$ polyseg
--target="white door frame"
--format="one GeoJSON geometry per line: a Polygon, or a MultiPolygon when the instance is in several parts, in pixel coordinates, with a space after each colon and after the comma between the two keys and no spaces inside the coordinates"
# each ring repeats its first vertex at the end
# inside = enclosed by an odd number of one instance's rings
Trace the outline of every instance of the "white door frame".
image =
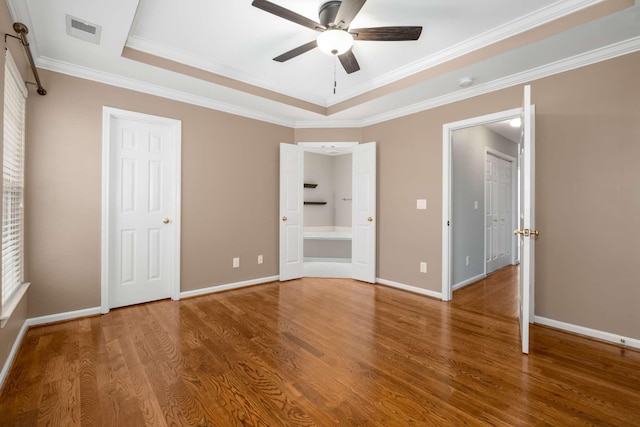
{"type": "MultiPolygon", "coordinates": [[[[375,144],[375,154],[377,157],[377,143],[373,142],[366,143],[350,142],[298,142],[296,145],[302,148],[304,152],[311,152],[328,155],[334,155],[348,153],[352,153],[357,147],[361,147],[364,144],[375,144]]],[[[377,224],[374,228],[373,251],[373,268],[374,272],[370,282],[375,284],[377,267],[377,224]]],[[[370,222],[374,222],[377,214],[377,199],[375,203],[374,211],[370,216],[370,222]]],[[[280,243],[279,256],[280,256],[279,265],[282,270],[282,244],[280,243]]],[[[355,155],[352,159],[352,173],[356,170],[355,159],[355,155]]],[[[356,207],[356,203],[352,204],[352,217],[356,207]]],[[[374,189],[377,184],[377,159],[376,161],[376,183],[374,183],[374,189]]],[[[282,191],[281,189],[280,200],[280,205],[282,201],[282,191]]],[[[301,223],[304,230],[304,222],[302,217],[301,223]]],[[[354,179],[351,186],[355,186],[356,182],[354,179]]],[[[304,238],[301,237],[301,246],[304,242],[304,238]]],[[[304,169],[304,157],[303,159],[303,171],[304,169]]],[[[352,240],[352,249],[353,247],[353,238],[352,240]]],[[[377,192],[373,193],[377,195],[377,192]]],[[[353,220],[352,225],[353,228],[353,220]]]]}
{"type": "MultiPolygon", "coordinates": [[[[509,155],[490,147],[485,147],[485,175],[487,171],[486,170],[487,156],[491,155],[511,163],[511,177],[512,181],[511,185],[512,189],[511,194],[511,220],[512,228],[516,226],[518,217],[518,191],[519,193],[517,176],[518,166],[518,158],[509,155]]],[[[517,237],[513,234],[511,234],[511,251],[510,264],[514,266],[517,262],[517,237]]],[[[486,219],[486,210],[487,202],[486,185],[484,188],[485,211],[484,220],[484,227],[487,228],[486,219]]],[[[487,275],[487,264],[486,243],[485,241],[484,250],[484,274],[487,275]]],[[[514,142],[518,147],[519,152],[519,144],[514,142]]]]}
{"type": "MultiPolygon", "coordinates": [[[[443,180],[442,195],[443,199],[442,208],[443,209],[442,216],[443,220],[442,225],[442,301],[450,301],[452,297],[451,249],[451,229],[452,199],[451,195],[452,173],[451,163],[452,159],[452,133],[456,130],[472,127],[505,120],[522,116],[522,107],[513,109],[445,124],[443,126],[443,180]]],[[[486,264],[484,270],[486,274],[486,264]]]]}
{"type": "Polygon", "coordinates": [[[110,198],[111,140],[112,136],[111,131],[113,121],[117,119],[124,119],[142,121],[148,123],[171,127],[174,150],[172,154],[176,173],[175,198],[175,217],[172,236],[174,243],[171,248],[173,260],[170,289],[171,299],[180,300],[180,262],[181,224],[181,121],[157,116],[104,106],[103,110],[102,149],[102,211],[101,234],[101,313],[108,313],[110,309],[109,304],[110,262],[109,255],[110,240],[111,202],[110,198]]]}

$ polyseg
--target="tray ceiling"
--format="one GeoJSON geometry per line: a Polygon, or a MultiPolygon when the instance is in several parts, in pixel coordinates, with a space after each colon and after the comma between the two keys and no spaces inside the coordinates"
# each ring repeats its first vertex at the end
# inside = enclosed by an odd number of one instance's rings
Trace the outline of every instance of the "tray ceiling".
{"type": "MultiPolygon", "coordinates": [[[[317,32],[252,7],[251,0],[190,0],[182,3],[170,0],[23,0],[8,0],[13,20],[24,22],[30,28],[29,41],[39,67],[293,127],[360,126],[516,84],[640,49],[640,14],[634,0],[484,0],[368,0],[352,23],[350,28],[403,25],[424,27],[419,41],[388,42],[356,41],[353,49],[362,70],[347,75],[335,58],[314,49],[282,64],[271,59],[317,37],[317,32]],[[67,15],[102,27],[99,44],[69,36],[66,29],[67,15]],[[468,88],[459,87],[459,79],[470,76],[474,83],[468,88]]],[[[316,21],[323,0],[273,0],[272,2],[316,21]]]]}

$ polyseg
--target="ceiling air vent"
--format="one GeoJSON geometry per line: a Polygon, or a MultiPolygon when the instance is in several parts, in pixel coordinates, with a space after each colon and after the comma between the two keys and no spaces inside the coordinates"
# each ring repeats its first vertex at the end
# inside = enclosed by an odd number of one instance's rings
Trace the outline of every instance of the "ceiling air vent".
{"type": "Polygon", "coordinates": [[[66,15],[66,31],[68,35],[91,43],[100,44],[101,26],[97,25],[69,15],[66,15]]]}

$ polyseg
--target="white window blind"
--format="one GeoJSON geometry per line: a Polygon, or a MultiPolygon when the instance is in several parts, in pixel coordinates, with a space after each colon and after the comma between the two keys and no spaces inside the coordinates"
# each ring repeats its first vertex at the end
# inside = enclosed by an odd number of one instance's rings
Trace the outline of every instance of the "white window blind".
{"type": "Polygon", "coordinates": [[[24,157],[25,135],[26,105],[27,91],[16,65],[9,51],[5,50],[4,112],[3,155],[3,194],[2,217],[2,306],[10,299],[23,283],[24,221],[24,157]]]}

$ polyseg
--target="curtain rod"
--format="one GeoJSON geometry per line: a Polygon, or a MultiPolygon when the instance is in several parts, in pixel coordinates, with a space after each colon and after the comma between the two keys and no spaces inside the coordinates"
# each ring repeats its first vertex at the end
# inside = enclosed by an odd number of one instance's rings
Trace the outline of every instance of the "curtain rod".
{"type": "Polygon", "coordinates": [[[37,89],[37,93],[43,96],[47,94],[47,91],[43,87],[40,80],[33,58],[29,47],[29,43],[26,37],[28,30],[27,26],[19,22],[13,24],[14,31],[20,36],[18,38],[25,49],[30,66],[31,69],[36,81],[37,89]]]}

